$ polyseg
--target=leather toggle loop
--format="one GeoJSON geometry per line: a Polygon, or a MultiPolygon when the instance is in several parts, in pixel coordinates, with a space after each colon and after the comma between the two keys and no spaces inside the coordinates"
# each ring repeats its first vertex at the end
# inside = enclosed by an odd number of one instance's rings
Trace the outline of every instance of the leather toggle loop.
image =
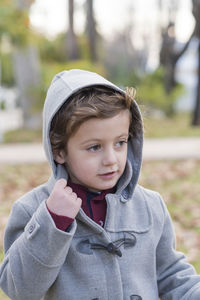
{"type": "Polygon", "coordinates": [[[123,244],[125,248],[129,247],[133,247],[136,243],[136,238],[133,234],[132,237],[133,238],[123,238],[110,243],[106,245],[97,243],[90,243],[91,249],[102,249],[106,250],[110,253],[118,255],[120,258],[122,255],[122,253],[120,249],[119,249],[123,244]]]}

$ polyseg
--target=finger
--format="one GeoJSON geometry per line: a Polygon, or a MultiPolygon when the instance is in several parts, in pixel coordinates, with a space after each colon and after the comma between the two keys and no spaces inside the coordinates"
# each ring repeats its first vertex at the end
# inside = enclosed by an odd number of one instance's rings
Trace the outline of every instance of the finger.
{"type": "Polygon", "coordinates": [[[76,203],[77,199],[77,194],[73,192],[68,194],[70,198],[71,201],[75,201],[76,203]]]}
{"type": "Polygon", "coordinates": [[[55,185],[60,188],[65,188],[67,184],[67,183],[66,179],[62,178],[58,180],[55,185]]]}
{"type": "Polygon", "coordinates": [[[67,193],[72,194],[73,192],[72,188],[68,186],[67,185],[64,189],[67,193]]]}
{"type": "Polygon", "coordinates": [[[76,193],[74,192],[72,192],[71,196],[76,202],[78,198],[76,193]]]}
{"type": "Polygon", "coordinates": [[[77,196],[77,200],[80,204],[81,206],[82,200],[82,199],[78,197],[77,196]]]}

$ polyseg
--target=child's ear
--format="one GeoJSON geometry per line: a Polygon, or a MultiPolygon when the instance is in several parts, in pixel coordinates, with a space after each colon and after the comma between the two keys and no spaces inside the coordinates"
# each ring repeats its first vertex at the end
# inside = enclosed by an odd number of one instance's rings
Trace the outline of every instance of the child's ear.
{"type": "Polygon", "coordinates": [[[53,152],[53,156],[55,161],[60,164],[64,164],[66,160],[66,155],[64,150],[57,150],[53,152]]]}

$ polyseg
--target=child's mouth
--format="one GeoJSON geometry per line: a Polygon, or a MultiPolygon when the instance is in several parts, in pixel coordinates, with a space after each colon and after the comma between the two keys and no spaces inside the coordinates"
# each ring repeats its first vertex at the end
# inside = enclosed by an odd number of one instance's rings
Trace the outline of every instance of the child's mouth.
{"type": "Polygon", "coordinates": [[[100,174],[100,177],[107,179],[110,179],[116,176],[117,171],[111,171],[113,172],[103,173],[105,174],[100,174]]]}

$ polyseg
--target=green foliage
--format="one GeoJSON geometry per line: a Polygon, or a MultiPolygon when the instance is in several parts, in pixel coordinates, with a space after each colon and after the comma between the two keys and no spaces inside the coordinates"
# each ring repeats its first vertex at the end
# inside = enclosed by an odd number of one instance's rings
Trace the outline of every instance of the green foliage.
{"type": "Polygon", "coordinates": [[[174,103],[178,97],[183,93],[183,85],[177,84],[170,94],[166,94],[164,87],[164,70],[161,68],[159,68],[152,73],[141,73],[133,71],[134,70],[127,72],[123,67],[122,69],[119,63],[118,67],[115,68],[116,74],[110,72],[110,79],[115,81],[116,84],[123,86],[127,86],[136,88],[137,94],[137,102],[140,104],[145,105],[151,108],[151,109],[155,109],[163,111],[167,116],[172,116],[174,113],[174,103]]]}
{"type": "Polygon", "coordinates": [[[80,49],[80,54],[82,59],[88,61],[90,60],[90,51],[88,41],[85,35],[82,35],[78,37],[78,41],[80,49]]]}
{"type": "Polygon", "coordinates": [[[28,10],[20,9],[17,5],[16,1],[12,0],[1,0],[0,9],[0,40],[4,35],[8,36],[12,44],[18,46],[23,46],[27,44],[30,36],[29,21],[28,10]]]}
{"type": "Polygon", "coordinates": [[[46,93],[53,78],[56,74],[65,70],[76,69],[84,69],[89,71],[96,72],[104,76],[105,76],[105,69],[100,64],[96,63],[96,64],[86,60],[75,60],[77,61],[72,61],[64,63],[57,63],[53,62],[49,63],[46,63],[42,65],[42,82],[41,84],[38,88],[30,89],[29,90],[30,99],[32,96],[34,100],[32,103],[34,103],[32,108],[32,112],[38,112],[42,110],[45,98],[46,98],[46,93]]]}
{"type": "Polygon", "coordinates": [[[163,111],[166,115],[170,116],[174,114],[174,103],[178,97],[179,96],[180,96],[183,91],[183,87],[179,84],[177,84],[173,90],[168,94],[165,91],[163,81],[164,83],[164,73],[163,69],[159,68],[153,73],[144,75],[141,79],[138,85],[137,90],[137,95],[138,101],[139,103],[148,105],[154,109],[159,109],[163,111]]]}
{"type": "Polygon", "coordinates": [[[58,63],[65,62],[67,58],[66,47],[66,33],[62,33],[58,35],[57,35],[55,39],[51,40],[50,40],[43,36],[37,36],[37,44],[40,54],[41,60],[45,62],[56,62],[58,63]]]}
{"type": "Polygon", "coordinates": [[[137,88],[141,85],[143,78],[144,75],[139,75],[139,73],[134,71],[130,72],[129,73],[129,74],[122,79],[121,77],[122,83],[125,86],[137,88]]]}
{"type": "Polygon", "coordinates": [[[13,86],[14,84],[13,67],[12,63],[11,54],[0,54],[1,70],[1,83],[4,85],[9,86],[13,86]]]}
{"type": "MultiPolygon", "coordinates": [[[[40,54],[42,61],[47,62],[55,62],[59,63],[64,62],[64,63],[68,60],[67,45],[68,40],[67,37],[67,32],[64,32],[58,35],[52,40],[50,40],[43,36],[37,36],[37,43],[40,54]]],[[[83,35],[81,35],[77,36],[78,44],[78,48],[79,46],[81,60],[88,61],[90,60],[90,51],[88,41],[84,33],[83,35]]]]}
{"type": "Polygon", "coordinates": [[[145,111],[145,106],[143,109],[143,116],[145,132],[145,136],[149,138],[156,138],[177,137],[199,137],[200,135],[200,127],[198,126],[190,126],[191,122],[191,117],[189,113],[176,114],[172,117],[168,117],[156,118],[150,117],[145,111]]]}
{"type": "Polygon", "coordinates": [[[65,70],[76,69],[84,69],[89,71],[96,72],[104,76],[105,76],[105,70],[101,64],[90,62],[92,61],[84,60],[78,60],[74,61],[70,61],[65,63],[59,64],[59,63],[43,64],[43,71],[42,69],[43,74],[44,84],[47,89],[49,85],[50,84],[53,77],[58,73],[65,70]]]}
{"type": "Polygon", "coordinates": [[[134,71],[132,71],[132,69],[128,64],[126,57],[119,57],[119,58],[116,62],[116,59],[114,59],[113,58],[114,62],[112,62],[112,56],[107,58],[111,60],[111,62],[106,60],[106,64],[108,75],[108,79],[114,82],[115,82],[116,85],[123,86],[131,86],[135,87],[137,82],[139,82],[134,80],[137,76],[138,77],[137,73],[134,71]]]}
{"type": "Polygon", "coordinates": [[[42,138],[42,131],[40,130],[32,130],[21,128],[23,129],[12,130],[5,132],[3,138],[3,142],[6,143],[26,143],[37,142],[41,142],[42,138]]]}
{"type": "Polygon", "coordinates": [[[31,108],[31,112],[32,114],[36,114],[41,112],[43,108],[44,101],[46,97],[47,88],[45,84],[41,82],[37,87],[32,87],[28,89],[28,94],[31,104],[32,104],[31,108]]]}
{"type": "MultiPolygon", "coordinates": [[[[3,101],[1,102],[0,103],[0,110],[5,110],[5,102],[3,101]]],[[[0,98],[0,100],[1,100],[1,99],[0,98]]]]}

